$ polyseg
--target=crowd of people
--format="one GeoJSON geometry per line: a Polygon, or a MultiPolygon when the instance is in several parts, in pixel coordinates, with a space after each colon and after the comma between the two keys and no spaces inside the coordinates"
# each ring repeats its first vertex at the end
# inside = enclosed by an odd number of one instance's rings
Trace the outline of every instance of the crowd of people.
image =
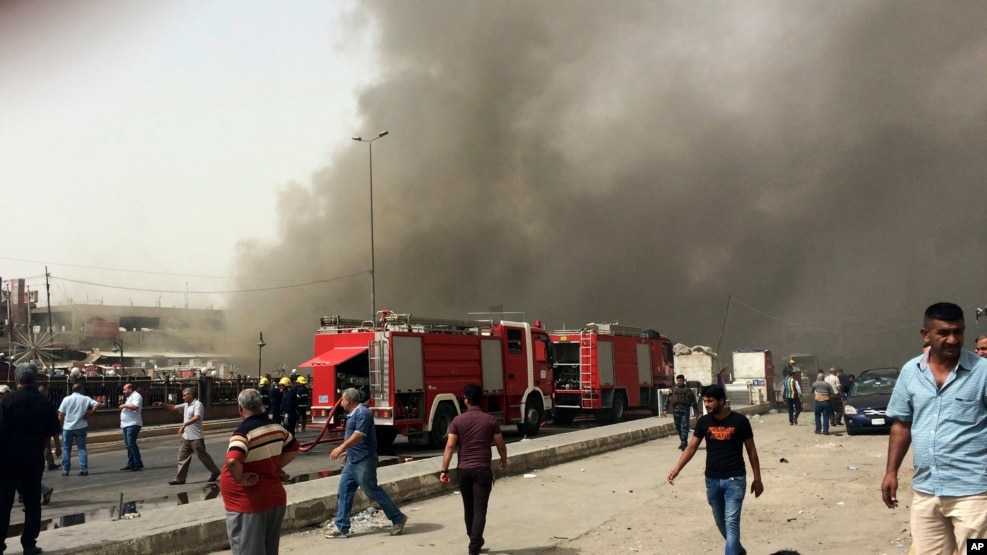
{"type": "MultiPolygon", "coordinates": [[[[898,472],[910,447],[915,470],[910,515],[913,552],[919,555],[965,553],[967,540],[987,537],[987,479],[969,469],[987,466],[987,334],[976,338],[976,353],[963,349],[965,328],[963,309],[950,303],[936,303],[926,310],[921,331],[926,349],[902,367],[886,413],[892,422],[882,496],[887,508],[897,508],[898,472]]],[[[231,437],[221,466],[217,466],[206,450],[202,435],[203,407],[192,388],[184,390],[182,404],[154,403],[183,414],[177,475],[169,484],[184,484],[193,453],[199,457],[223,492],[228,537],[234,554],[276,554],[288,498],[283,483],[289,479],[285,468],[297,455],[296,424],[305,421],[310,395],[302,376],[295,383],[284,377],[273,391],[265,378],[257,389],[242,390],[237,399],[241,423],[231,437]]],[[[57,408],[35,386],[36,368],[25,366],[17,368],[17,390],[0,387],[0,459],[6,472],[0,473],[0,530],[6,530],[15,491],[23,497],[26,520],[20,540],[25,553],[37,554],[42,501],[51,497],[42,487],[42,472],[55,466],[45,443],[61,433],[62,475],[70,474],[73,443],[78,448],[79,475],[87,476],[86,421],[97,405],[76,386],[57,408]]],[[[753,430],[747,417],[730,410],[723,386],[711,385],[700,392],[705,411],[689,435],[689,409],[698,410],[698,399],[680,376],[663,410],[672,408],[683,452],[666,476],[671,486],[705,441],[706,496],[727,555],[745,555],[739,524],[747,491],[758,497],[765,491],[753,430]]],[[[444,483],[452,483],[451,457],[458,452],[455,474],[462,496],[468,553],[477,555],[484,546],[487,509],[494,482],[491,446],[496,446],[500,471],[507,469],[507,450],[497,420],[482,410],[482,386],[473,383],[462,390],[466,410],[452,420],[438,478],[444,483]]],[[[350,514],[357,488],[379,505],[391,523],[390,534],[400,535],[409,520],[377,482],[378,456],[374,420],[358,389],[345,389],[340,401],[347,414],[343,442],[329,453],[331,459],[344,461],[338,485],[336,515],[324,530],[327,539],[350,536],[350,514]]],[[[828,434],[830,425],[841,425],[842,402],[854,379],[835,367],[828,377],[821,371],[809,388],[814,397],[815,433],[828,434]]],[[[143,466],[137,445],[143,399],[128,383],[120,407],[128,471],[139,471],[143,466]]],[[[797,425],[803,403],[802,388],[793,372],[786,376],[781,391],[788,407],[790,425],[797,425]]]]}

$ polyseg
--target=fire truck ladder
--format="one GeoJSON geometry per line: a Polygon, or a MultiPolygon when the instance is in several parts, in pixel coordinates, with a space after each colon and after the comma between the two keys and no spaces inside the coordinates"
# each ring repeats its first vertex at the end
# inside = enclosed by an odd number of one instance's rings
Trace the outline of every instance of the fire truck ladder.
{"type": "Polygon", "coordinates": [[[329,412],[322,429],[316,439],[310,442],[300,443],[299,452],[307,452],[320,443],[326,443],[339,442],[343,441],[343,427],[338,423],[333,421],[334,416],[342,413],[341,404],[341,397],[329,412]]]}
{"type": "Polygon", "coordinates": [[[432,318],[413,316],[409,313],[396,313],[391,312],[381,315],[380,321],[387,330],[439,333],[478,334],[489,332],[493,322],[489,320],[463,320],[432,318]]]}
{"type": "Polygon", "coordinates": [[[581,405],[583,409],[594,409],[594,402],[598,397],[597,393],[593,388],[593,380],[594,344],[592,332],[583,330],[580,334],[580,377],[581,405]]]}
{"type": "Polygon", "coordinates": [[[386,375],[384,372],[386,351],[383,347],[382,342],[375,339],[370,342],[368,346],[368,352],[370,368],[369,369],[370,393],[376,403],[386,401],[387,384],[385,383],[386,375]]]}

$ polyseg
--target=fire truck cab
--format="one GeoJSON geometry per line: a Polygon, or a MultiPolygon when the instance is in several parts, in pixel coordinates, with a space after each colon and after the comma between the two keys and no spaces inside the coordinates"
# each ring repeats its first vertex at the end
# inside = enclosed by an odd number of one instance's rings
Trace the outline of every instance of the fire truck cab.
{"type": "Polygon", "coordinates": [[[324,424],[344,389],[353,388],[360,390],[375,419],[378,445],[389,446],[399,434],[406,435],[411,442],[444,446],[451,420],[466,408],[461,399],[464,386],[473,383],[482,385],[484,391],[483,408],[503,424],[516,424],[521,434],[536,435],[552,408],[552,345],[547,332],[536,323],[483,320],[452,320],[414,317],[389,311],[379,311],[374,321],[344,320],[337,316],[323,317],[314,339],[314,358],[299,366],[311,366],[313,379],[311,416],[314,424],[324,424]]]}

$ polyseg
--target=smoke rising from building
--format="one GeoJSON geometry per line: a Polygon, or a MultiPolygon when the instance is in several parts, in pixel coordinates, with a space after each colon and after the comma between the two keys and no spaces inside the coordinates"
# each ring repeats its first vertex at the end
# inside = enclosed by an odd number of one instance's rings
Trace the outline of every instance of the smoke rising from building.
{"type": "MultiPolygon", "coordinates": [[[[525,3],[441,2],[369,2],[357,18],[378,36],[379,80],[360,94],[361,127],[353,132],[369,137],[386,128],[391,134],[373,144],[373,170],[377,307],[431,316],[459,318],[497,305],[554,329],[604,321],[657,328],[679,342],[718,346],[725,363],[734,347],[769,348],[779,356],[814,351],[823,364],[840,364],[850,369],[899,364],[918,351],[922,310],[933,301],[952,300],[968,310],[968,329],[977,332],[972,309],[987,300],[987,201],[987,119],[987,3],[678,2],[564,2],[525,3]]],[[[281,228],[276,244],[241,243],[237,273],[245,277],[329,282],[235,297],[233,326],[244,339],[244,359],[249,362],[258,329],[265,333],[264,361],[294,365],[310,357],[320,314],[370,318],[368,145],[330,137],[336,147],[331,164],[305,184],[285,185],[275,212],[281,228]]]]}

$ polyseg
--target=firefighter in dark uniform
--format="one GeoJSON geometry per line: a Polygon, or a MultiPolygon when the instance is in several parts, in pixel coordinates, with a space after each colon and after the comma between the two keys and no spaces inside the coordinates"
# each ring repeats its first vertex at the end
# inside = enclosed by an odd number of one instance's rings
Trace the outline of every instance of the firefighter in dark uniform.
{"type": "Polygon", "coordinates": [[[666,416],[670,405],[671,405],[673,413],[674,424],[679,433],[680,441],[679,449],[684,450],[688,443],[689,437],[690,408],[694,408],[697,415],[699,414],[698,400],[693,390],[686,385],[685,376],[680,374],[676,378],[675,386],[671,388],[669,396],[665,399],[664,412],[666,416]]]}
{"type": "Polygon", "coordinates": [[[307,378],[304,376],[297,376],[295,388],[296,408],[298,415],[298,421],[300,425],[300,431],[305,433],[307,420],[307,415],[311,407],[310,391],[307,385],[307,378]]]}
{"type": "Polygon", "coordinates": [[[271,420],[279,424],[282,424],[282,415],[281,408],[283,400],[283,389],[276,385],[271,388],[269,393],[270,401],[270,412],[271,420]]]}
{"type": "Polygon", "coordinates": [[[294,436],[298,420],[297,401],[296,393],[291,381],[288,377],[284,377],[279,381],[279,385],[282,389],[283,397],[281,404],[281,412],[285,421],[282,425],[294,436]]]}
{"type": "Polygon", "coordinates": [[[270,381],[267,377],[263,377],[259,380],[259,384],[258,390],[261,396],[262,403],[264,408],[265,414],[269,420],[271,409],[270,386],[270,381]]]}

